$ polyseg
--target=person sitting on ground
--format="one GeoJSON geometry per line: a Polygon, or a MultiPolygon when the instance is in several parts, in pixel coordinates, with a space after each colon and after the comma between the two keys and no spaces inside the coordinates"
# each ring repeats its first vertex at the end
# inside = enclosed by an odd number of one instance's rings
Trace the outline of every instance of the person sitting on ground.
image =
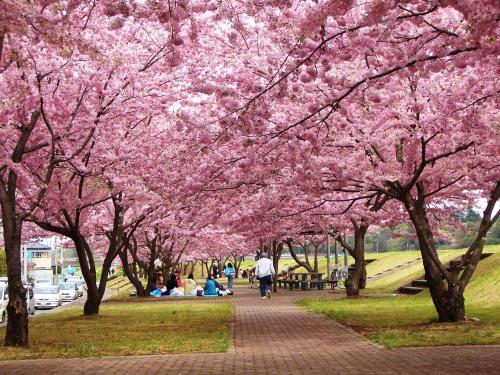
{"type": "Polygon", "coordinates": [[[158,275],[154,275],[153,277],[153,281],[151,285],[151,289],[150,294],[152,296],[159,297],[163,294],[161,288],[160,290],[159,277],[158,275]]]}
{"type": "Polygon", "coordinates": [[[163,275],[158,275],[157,281],[157,285],[159,288],[160,290],[163,287],[165,287],[165,283],[164,280],[163,275]]]}
{"type": "Polygon", "coordinates": [[[167,281],[166,287],[166,291],[165,294],[168,295],[170,295],[173,289],[178,287],[177,279],[174,273],[170,275],[170,279],[171,280],[167,281]]]}
{"type": "Polygon", "coordinates": [[[243,271],[241,275],[242,278],[248,278],[248,273],[249,273],[248,271],[250,270],[246,269],[244,270],[243,271]]]}
{"type": "Polygon", "coordinates": [[[196,296],[197,286],[197,284],[193,277],[193,273],[189,274],[187,279],[184,282],[184,294],[187,296],[196,296]]]}
{"type": "Polygon", "coordinates": [[[166,292],[166,288],[163,277],[162,275],[159,275],[157,279],[156,286],[162,293],[164,293],[166,292]]]}
{"type": "Polygon", "coordinates": [[[171,290],[169,295],[172,296],[176,296],[180,297],[185,296],[184,291],[183,289],[179,287],[175,287],[175,288],[171,290]]]}
{"type": "Polygon", "coordinates": [[[179,274],[179,272],[175,272],[176,279],[177,283],[177,285],[180,289],[182,286],[182,282],[181,278],[179,274]]]}
{"type": "Polygon", "coordinates": [[[204,289],[204,295],[207,296],[217,296],[217,288],[215,283],[210,274],[207,278],[204,289]]]}
{"type": "Polygon", "coordinates": [[[154,275],[156,276],[153,276],[153,281],[151,285],[151,291],[154,291],[159,289],[158,286],[158,276],[154,275]]]}
{"type": "Polygon", "coordinates": [[[227,289],[217,280],[213,280],[216,286],[218,295],[221,296],[229,295],[233,295],[233,293],[231,290],[227,289]]]}

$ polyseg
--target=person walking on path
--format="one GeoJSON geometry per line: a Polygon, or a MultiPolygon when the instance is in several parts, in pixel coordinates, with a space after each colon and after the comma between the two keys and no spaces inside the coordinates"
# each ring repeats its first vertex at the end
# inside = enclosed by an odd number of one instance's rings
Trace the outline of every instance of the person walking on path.
{"type": "Polygon", "coordinates": [[[224,275],[227,277],[228,281],[227,285],[228,289],[232,289],[233,287],[233,282],[235,274],[235,270],[232,264],[230,263],[227,264],[229,265],[225,268],[224,273],[224,275]]]}
{"type": "Polygon", "coordinates": [[[272,279],[275,273],[275,270],[271,260],[267,258],[267,253],[261,253],[261,259],[259,259],[256,265],[255,272],[255,276],[259,279],[260,285],[260,294],[263,299],[269,298],[271,297],[272,279]]]}

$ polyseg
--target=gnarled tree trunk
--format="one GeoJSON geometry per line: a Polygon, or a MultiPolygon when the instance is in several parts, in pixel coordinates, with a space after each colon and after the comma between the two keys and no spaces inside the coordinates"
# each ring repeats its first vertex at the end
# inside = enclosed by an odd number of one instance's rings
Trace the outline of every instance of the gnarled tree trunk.
{"type": "Polygon", "coordinates": [[[446,269],[443,263],[439,260],[431,227],[427,217],[425,202],[425,186],[421,181],[416,184],[418,194],[416,199],[408,193],[403,194],[402,199],[413,223],[419,241],[425,273],[431,296],[440,322],[455,322],[465,320],[465,306],[464,291],[481,257],[487,232],[498,218],[499,211],[493,216],[494,207],[500,196],[500,182],[498,182],[489,199],[480,224],[476,238],[460,261],[450,263],[450,268],[446,269]]]}
{"type": "Polygon", "coordinates": [[[351,219],[354,230],[354,248],[350,247],[346,241],[340,237],[340,241],[343,247],[348,251],[355,261],[354,265],[349,272],[345,284],[347,297],[359,296],[360,289],[366,285],[366,272],[364,254],[365,254],[364,243],[364,239],[369,226],[366,222],[362,221],[358,224],[355,220],[351,219]]]}
{"type": "MultiPolygon", "coordinates": [[[[128,250],[126,246],[119,252],[119,256],[122,262],[123,268],[125,274],[129,280],[134,286],[136,290],[137,296],[142,297],[147,296],[146,291],[136,271],[135,273],[128,261],[128,250]]],[[[134,267],[136,264],[134,261],[134,267]]]]}
{"type": "Polygon", "coordinates": [[[4,233],[5,247],[7,262],[8,288],[9,301],[7,307],[7,326],[5,336],[5,346],[28,346],[28,315],[26,301],[26,290],[23,285],[21,278],[21,258],[20,254],[21,244],[22,221],[13,216],[8,215],[6,218],[5,213],[2,218],[2,222],[4,233]]]}
{"type": "Polygon", "coordinates": [[[273,240],[272,249],[272,256],[273,266],[275,270],[275,273],[273,277],[273,291],[276,292],[278,291],[277,286],[277,280],[279,269],[279,261],[281,257],[283,248],[283,243],[277,244],[277,242],[273,240]]]}
{"type": "MultiPolygon", "coordinates": [[[[293,240],[289,238],[284,242],[287,244],[290,253],[295,262],[300,266],[305,268],[308,272],[314,272],[313,268],[308,261],[308,257],[305,257],[307,261],[303,261],[299,259],[293,248],[293,240]]],[[[306,250],[304,245],[304,249],[306,253],[307,252],[307,248],[306,250]]]]}

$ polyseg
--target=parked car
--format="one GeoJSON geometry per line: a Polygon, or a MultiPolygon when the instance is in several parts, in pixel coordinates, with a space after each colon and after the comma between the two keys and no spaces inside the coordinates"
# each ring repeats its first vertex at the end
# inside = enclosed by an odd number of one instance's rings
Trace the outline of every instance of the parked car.
{"type": "Polygon", "coordinates": [[[29,316],[30,315],[34,315],[35,313],[35,303],[34,292],[33,287],[29,284],[23,284],[23,286],[27,289],[26,298],[27,308],[29,316]]]}
{"type": "Polygon", "coordinates": [[[62,299],[64,301],[73,301],[80,297],[79,292],[77,285],[73,283],[67,282],[66,283],[62,283],[58,286],[61,293],[62,299]]]}
{"type": "Polygon", "coordinates": [[[35,308],[39,309],[44,308],[54,308],[62,305],[62,300],[61,294],[57,286],[49,286],[43,285],[41,286],[36,286],[34,291],[35,297],[35,308]]]}
{"type": "Polygon", "coordinates": [[[53,285],[52,280],[48,279],[38,279],[39,280],[36,280],[35,284],[36,288],[38,286],[49,286],[53,285]]]}
{"type": "Polygon", "coordinates": [[[0,323],[2,323],[6,321],[7,317],[7,308],[8,300],[7,285],[5,282],[1,282],[3,283],[0,283],[0,323]]]}
{"type": "MultiPolygon", "coordinates": [[[[0,282],[0,323],[6,322],[7,314],[7,305],[9,300],[8,293],[8,284],[5,282],[0,282]]],[[[33,287],[29,284],[22,284],[27,289],[26,298],[26,302],[29,315],[35,315],[35,305],[33,287]]]]}
{"type": "Polygon", "coordinates": [[[85,282],[81,276],[69,276],[66,278],[66,282],[73,283],[78,287],[79,296],[83,296],[83,294],[85,282]]]}

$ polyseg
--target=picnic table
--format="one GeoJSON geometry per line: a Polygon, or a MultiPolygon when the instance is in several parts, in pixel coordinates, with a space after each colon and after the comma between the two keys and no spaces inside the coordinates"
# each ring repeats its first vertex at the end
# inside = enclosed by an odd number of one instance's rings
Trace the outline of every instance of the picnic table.
{"type": "Polygon", "coordinates": [[[305,290],[314,288],[323,289],[324,284],[322,280],[324,273],[316,272],[292,272],[288,274],[288,279],[278,279],[278,284],[281,288],[282,283],[284,287],[289,286],[290,290],[297,289],[305,290]]]}

